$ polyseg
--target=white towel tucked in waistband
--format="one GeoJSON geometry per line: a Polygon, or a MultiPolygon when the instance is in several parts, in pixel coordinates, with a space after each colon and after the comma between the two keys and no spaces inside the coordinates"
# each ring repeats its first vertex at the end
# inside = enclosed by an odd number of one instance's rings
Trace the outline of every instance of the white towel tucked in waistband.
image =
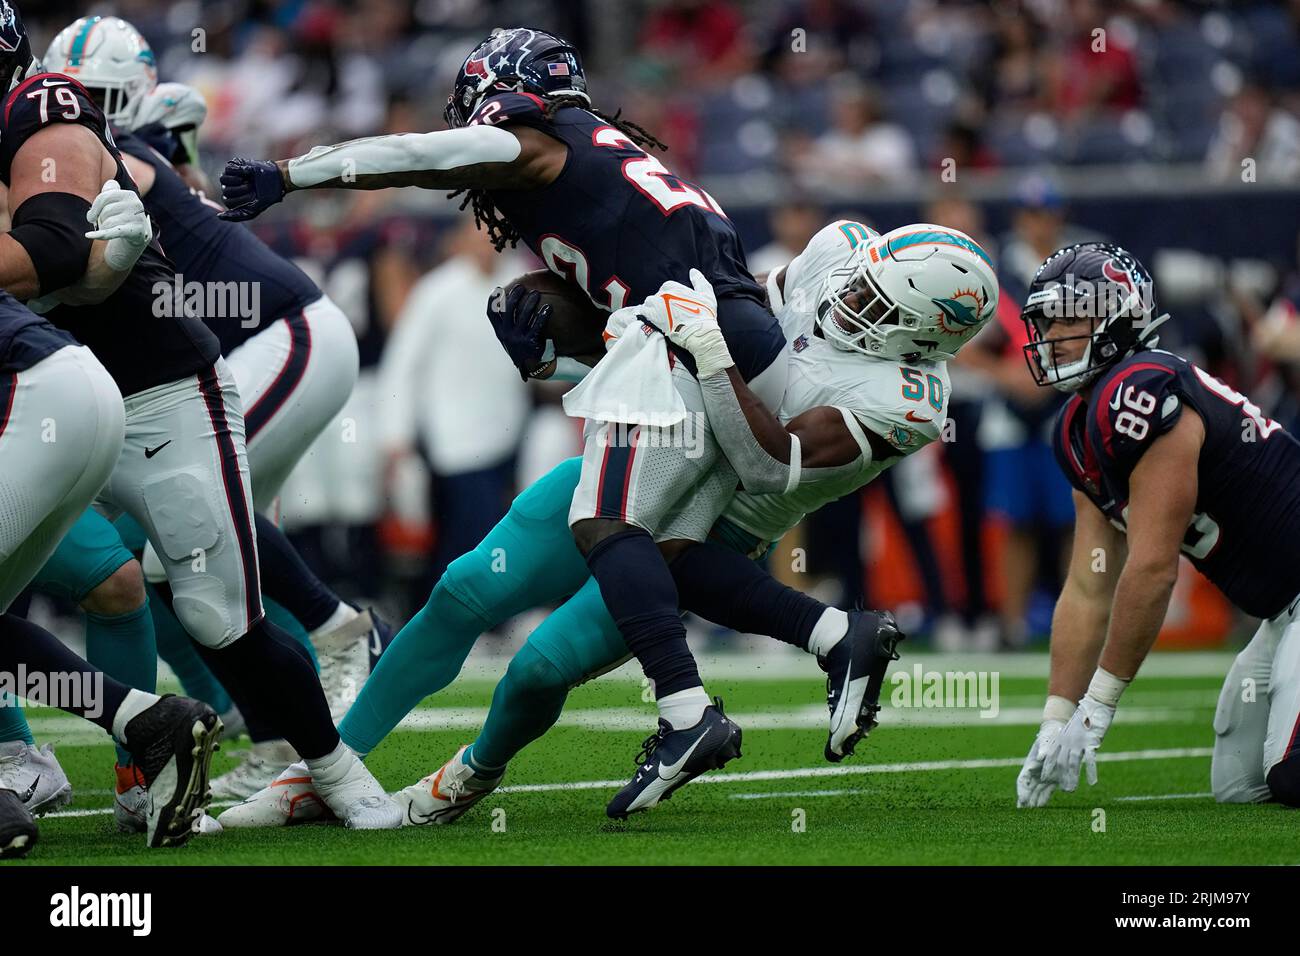
{"type": "Polygon", "coordinates": [[[607,354],[582,381],[563,397],[565,412],[573,417],[602,421],[665,427],[674,425],[686,418],[687,409],[674,383],[665,338],[656,331],[644,332],[647,327],[632,323],[627,328],[607,354]]]}

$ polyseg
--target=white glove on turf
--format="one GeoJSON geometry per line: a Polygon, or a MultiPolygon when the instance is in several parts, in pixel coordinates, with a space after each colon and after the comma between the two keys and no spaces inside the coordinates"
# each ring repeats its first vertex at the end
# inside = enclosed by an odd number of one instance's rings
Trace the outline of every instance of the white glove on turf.
{"type": "Polygon", "coordinates": [[[1032,744],[1016,782],[1017,794],[1017,808],[1037,808],[1045,806],[1056,785],[1052,780],[1043,778],[1042,771],[1046,754],[1051,751],[1060,732],[1066,725],[1065,720],[1047,719],[1041,724],[1038,734],[1032,744]]]}
{"type": "Polygon", "coordinates": [[[1056,737],[1043,760],[1042,779],[1049,780],[1068,793],[1077,790],[1081,767],[1086,768],[1089,785],[1097,784],[1096,753],[1114,716],[1115,708],[1100,702],[1089,696],[1085,696],[1069,721],[1056,737]]]}

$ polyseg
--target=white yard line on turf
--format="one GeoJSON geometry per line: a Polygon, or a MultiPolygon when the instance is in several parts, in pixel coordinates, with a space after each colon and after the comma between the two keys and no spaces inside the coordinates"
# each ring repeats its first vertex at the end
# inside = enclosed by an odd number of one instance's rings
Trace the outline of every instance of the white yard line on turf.
{"type": "Polygon", "coordinates": [[[1195,793],[1182,793],[1124,796],[1113,798],[1119,801],[1127,801],[1132,802],[1211,798],[1215,795],[1211,792],[1199,792],[1195,793]]]}
{"type": "MultiPolygon", "coordinates": [[[[716,784],[849,776],[877,773],[901,773],[972,769],[1009,768],[1021,766],[1024,757],[1008,757],[959,760],[947,760],[830,766],[777,770],[717,773],[700,777],[693,784],[716,784]]],[[[1097,755],[1098,762],[1120,762],[1207,757],[1212,754],[1212,749],[1203,747],[1159,749],[1119,752],[1097,755]]],[[[625,779],[516,785],[503,787],[497,793],[531,793],[620,788],[626,783],[625,779]]],[[[46,818],[77,817],[111,813],[111,808],[61,811],[48,814],[46,818]]]]}
{"type": "MultiPolygon", "coordinates": [[[[891,707],[886,700],[880,723],[892,729],[943,727],[1039,726],[1042,719],[1042,705],[1004,707],[986,717],[979,708],[891,707]]],[[[649,703],[643,707],[571,708],[562,714],[557,725],[601,732],[643,731],[653,725],[654,708],[649,703]]],[[[477,731],[486,720],[488,709],[476,707],[418,708],[401,721],[397,729],[410,732],[477,731]]],[[[828,713],[823,705],[811,704],[800,708],[728,714],[745,730],[825,729],[828,713]]],[[[34,717],[28,719],[35,737],[59,746],[83,746],[107,742],[104,732],[74,716],[34,717]]],[[[1146,724],[1208,721],[1207,711],[1214,707],[1214,698],[1207,698],[1201,709],[1131,706],[1119,711],[1114,719],[1120,723],[1146,724]]]]}
{"type": "MultiPolygon", "coordinates": [[[[716,653],[695,645],[695,651],[701,673],[705,680],[753,681],[822,677],[821,673],[806,653],[773,644],[771,651],[716,653]]],[[[1047,678],[1050,658],[1047,653],[947,653],[913,652],[903,644],[904,657],[894,668],[909,669],[919,662],[925,671],[997,672],[1004,678],[1047,678]]],[[[1142,666],[1142,677],[1193,678],[1212,677],[1222,679],[1232,664],[1233,652],[1198,651],[1194,652],[1156,652],[1149,656],[1142,666]]],[[[505,655],[475,653],[470,657],[461,673],[461,678],[498,679],[504,672],[509,660],[505,655]]],[[[642,678],[634,662],[630,662],[601,680],[630,680],[640,683],[642,678]]]]}

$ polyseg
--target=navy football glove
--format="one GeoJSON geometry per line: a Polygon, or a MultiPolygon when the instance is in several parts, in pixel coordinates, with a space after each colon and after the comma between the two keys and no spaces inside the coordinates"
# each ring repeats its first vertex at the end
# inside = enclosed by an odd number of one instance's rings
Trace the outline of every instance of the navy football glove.
{"type": "Polygon", "coordinates": [[[497,288],[489,298],[487,315],[498,339],[526,382],[554,358],[554,345],[544,337],[552,306],[542,303],[539,291],[526,289],[521,285],[515,285],[507,295],[503,289],[497,288]]]}
{"type": "Polygon", "coordinates": [[[228,221],[248,221],[284,198],[286,186],[279,168],[274,162],[250,160],[237,157],[228,162],[220,178],[223,200],[228,207],[227,211],[219,214],[219,218],[228,221]]]}

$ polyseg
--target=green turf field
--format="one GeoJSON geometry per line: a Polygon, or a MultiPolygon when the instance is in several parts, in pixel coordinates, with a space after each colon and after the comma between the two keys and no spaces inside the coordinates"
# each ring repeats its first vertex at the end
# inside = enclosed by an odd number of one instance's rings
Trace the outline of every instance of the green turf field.
{"type": "MultiPolygon", "coordinates": [[[[3,865],[102,864],[1054,864],[1300,864],[1300,815],[1275,806],[1218,806],[1208,797],[1211,719],[1229,655],[1156,655],[1125,697],[1102,754],[1099,786],[1056,796],[1046,810],[1024,811],[1014,807],[1014,779],[1038,725],[1044,690],[1045,656],[1029,655],[963,661],[913,654],[899,663],[908,673],[917,661],[928,671],[987,669],[998,674],[998,715],[982,719],[977,708],[886,707],[880,727],[854,758],[838,766],[823,761],[823,689],[808,658],[717,659],[702,666],[711,691],[725,696],[728,711],[744,728],[744,758],[684,789],[667,803],[622,825],[606,821],[603,804],[628,775],[655,713],[629,667],[574,692],[560,725],[511,765],[505,786],[452,826],[362,834],[323,824],[197,837],[179,851],[147,851],[141,837],[115,834],[109,816],[112,752],[86,724],[44,711],[32,714],[39,742],[52,741],[77,791],[73,806],[41,821],[41,841],[27,860],[3,865]]],[[[381,782],[395,790],[437,768],[479,726],[500,661],[487,663],[425,705],[369,759],[381,782]]],[[[213,766],[218,774],[234,764],[223,752],[213,766]]]]}

